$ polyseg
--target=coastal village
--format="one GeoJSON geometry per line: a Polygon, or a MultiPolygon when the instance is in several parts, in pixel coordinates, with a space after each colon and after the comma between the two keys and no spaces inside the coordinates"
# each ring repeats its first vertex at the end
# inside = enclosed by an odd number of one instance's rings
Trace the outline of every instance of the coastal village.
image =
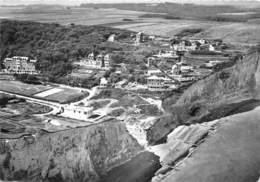
{"type": "MultiPolygon", "coordinates": [[[[212,70],[218,65],[220,65],[229,61],[229,57],[221,57],[222,53],[222,49],[225,44],[220,40],[190,39],[181,39],[176,37],[172,38],[159,37],[152,35],[145,35],[142,31],[133,36],[132,41],[134,46],[150,46],[150,44],[156,43],[160,50],[155,54],[144,59],[146,70],[143,75],[145,78],[145,82],[140,83],[136,81],[132,82],[132,81],[123,82],[124,86],[120,88],[131,90],[146,89],[150,91],[159,92],[175,90],[184,85],[190,84],[212,73],[212,70]],[[206,51],[209,58],[203,64],[199,65],[194,64],[198,58],[192,61],[191,60],[193,55],[199,56],[201,53],[203,57],[206,51]]],[[[1,74],[9,74],[22,75],[24,74],[37,75],[41,74],[36,68],[37,60],[22,56],[16,55],[10,58],[5,58],[3,63],[4,67],[1,74]]],[[[73,64],[83,68],[85,72],[90,72],[94,70],[103,73],[110,70],[112,67],[112,56],[113,52],[109,53],[103,52],[98,53],[94,52],[89,53],[87,57],[81,59],[73,64]]],[[[101,76],[99,88],[116,87],[122,83],[122,79],[117,83],[110,83],[106,78],[101,76]]],[[[115,72],[120,76],[124,66],[120,65],[115,72]]],[[[111,34],[107,41],[112,42],[116,41],[115,35],[111,34]]]]}
{"type": "MultiPolygon", "coordinates": [[[[39,99],[45,102],[50,102],[57,101],[61,103],[61,100],[54,98],[55,96],[59,98],[66,89],[73,90],[68,97],[75,97],[75,100],[68,100],[64,103],[56,105],[56,115],[79,120],[98,120],[108,114],[107,109],[94,109],[92,105],[87,104],[89,99],[95,95],[106,90],[116,89],[120,89],[127,92],[129,91],[137,94],[148,93],[151,97],[173,91],[177,91],[192,84],[198,80],[203,78],[214,72],[214,67],[230,62],[229,57],[222,57],[222,48],[225,44],[220,40],[190,39],[181,39],[177,37],[171,38],[149,35],[140,32],[134,35],[131,35],[130,44],[138,49],[143,46],[148,47],[155,43],[158,51],[156,53],[146,57],[142,60],[145,66],[145,70],[134,70],[142,72],[138,76],[142,78],[141,81],[129,79],[128,74],[125,74],[128,70],[126,63],[114,66],[113,59],[114,52],[99,52],[94,50],[85,57],[80,58],[78,61],[74,62],[74,66],[81,69],[84,75],[94,72],[98,73],[98,77],[99,83],[92,88],[85,88],[66,86],[50,83],[44,83],[48,88],[51,84],[51,89],[33,94],[31,99],[39,99]],[[201,64],[196,64],[199,58],[193,59],[193,55],[203,57],[206,52],[206,59],[201,64]],[[110,76],[104,76],[113,69],[113,73],[118,78],[116,82],[111,80],[110,76]],[[85,92],[92,96],[85,98],[83,102],[74,102],[81,99],[85,92]]],[[[41,76],[41,72],[37,68],[37,59],[33,59],[20,55],[15,55],[9,58],[5,58],[3,62],[3,68],[1,72],[1,80],[10,79],[11,74],[16,77],[20,75],[31,75],[35,77],[41,76]]],[[[116,42],[116,36],[112,33],[106,42],[116,42]]],[[[18,93],[29,98],[31,97],[22,91],[18,93]]],[[[7,89],[2,91],[9,93],[17,93],[7,89]]],[[[112,99],[110,104],[114,102],[112,99]]],[[[16,80],[11,77],[11,80],[16,80]]],[[[137,108],[136,112],[139,112],[137,108]]]]}
{"type": "MultiPolygon", "coordinates": [[[[12,19],[1,19],[0,61],[0,181],[33,181],[52,182],[56,181],[117,182],[165,182],[180,181],[217,182],[221,181],[254,182],[259,178],[260,159],[258,153],[259,149],[260,87],[260,48],[255,39],[259,26],[250,21],[243,22],[238,18],[233,20],[229,15],[217,13],[216,19],[211,20],[212,13],[220,12],[219,7],[199,6],[203,11],[190,4],[180,4],[175,9],[176,3],[124,4],[117,5],[119,9],[109,4],[90,8],[93,4],[82,6],[33,6],[11,7],[16,17],[22,12],[23,16],[12,19]],[[170,14],[159,13],[165,5],[170,14]],[[202,16],[191,20],[193,12],[202,16]],[[27,20],[33,13],[35,20],[27,20]],[[99,13],[99,17],[89,16],[99,13]],[[156,12],[149,11],[156,7],[156,12]],[[123,12],[127,13],[121,18],[123,12]]],[[[232,8],[227,12],[239,12],[239,17],[244,13],[232,8]]],[[[250,13],[246,16],[256,16],[250,13]]]]}

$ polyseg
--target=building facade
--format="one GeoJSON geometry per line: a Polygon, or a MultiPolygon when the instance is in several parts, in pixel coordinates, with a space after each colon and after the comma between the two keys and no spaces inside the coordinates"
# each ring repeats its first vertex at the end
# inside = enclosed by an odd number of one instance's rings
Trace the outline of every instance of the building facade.
{"type": "Polygon", "coordinates": [[[142,32],[140,32],[136,34],[135,46],[136,45],[141,45],[139,44],[144,42],[144,33],[142,32]]]}
{"type": "Polygon", "coordinates": [[[39,73],[36,69],[35,65],[37,61],[35,60],[30,59],[27,57],[13,56],[15,57],[10,58],[6,58],[4,61],[5,71],[6,73],[17,74],[37,74],[39,73]]]}
{"type": "Polygon", "coordinates": [[[109,54],[104,55],[102,54],[97,55],[97,56],[93,53],[92,53],[88,55],[87,59],[85,59],[81,60],[81,63],[86,66],[92,68],[98,69],[102,69],[106,70],[110,68],[110,64],[111,58],[109,54]]]}
{"type": "Polygon", "coordinates": [[[174,81],[168,78],[163,77],[159,77],[154,75],[147,78],[147,86],[149,90],[154,91],[165,91],[170,89],[174,89],[178,86],[175,85],[174,81]]]}
{"type": "Polygon", "coordinates": [[[87,120],[93,113],[93,108],[91,107],[77,106],[71,105],[67,105],[61,108],[62,112],[61,114],[64,118],[65,117],[81,120],[87,120]]]}

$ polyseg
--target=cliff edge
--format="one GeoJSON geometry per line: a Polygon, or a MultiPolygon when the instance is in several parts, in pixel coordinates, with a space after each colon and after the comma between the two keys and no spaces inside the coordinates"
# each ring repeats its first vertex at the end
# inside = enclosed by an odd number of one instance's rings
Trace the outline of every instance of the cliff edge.
{"type": "Polygon", "coordinates": [[[260,66],[259,62],[260,58],[259,50],[255,50],[238,60],[237,62],[233,67],[227,68],[208,77],[197,82],[188,88],[176,102],[172,102],[171,96],[164,100],[164,106],[169,113],[157,120],[147,131],[147,138],[149,143],[153,144],[163,139],[167,134],[180,125],[189,125],[195,123],[207,122],[239,112],[247,111],[259,104],[260,96],[260,66]]]}
{"type": "Polygon", "coordinates": [[[87,182],[97,181],[111,169],[124,163],[144,150],[127,131],[124,123],[113,119],[111,119],[102,123],[85,127],[71,129],[54,133],[50,133],[38,134],[33,136],[23,137],[16,139],[0,139],[0,179],[7,180],[44,181],[48,182],[55,181],[89,181],[87,182]]]}

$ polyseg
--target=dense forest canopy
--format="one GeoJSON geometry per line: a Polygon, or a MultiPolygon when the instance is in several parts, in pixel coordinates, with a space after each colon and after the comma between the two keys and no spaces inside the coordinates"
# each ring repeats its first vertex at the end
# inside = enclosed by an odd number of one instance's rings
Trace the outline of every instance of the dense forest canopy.
{"type": "Polygon", "coordinates": [[[50,24],[33,22],[23,21],[2,20],[0,23],[0,54],[1,64],[5,57],[15,56],[26,56],[34,58],[38,60],[37,68],[44,74],[49,77],[61,77],[63,76],[72,70],[72,62],[80,58],[85,56],[94,50],[99,52],[99,45],[106,41],[110,34],[115,34],[119,37],[129,37],[130,33],[129,31],[99,26],[85,26],[72,24],[67,26],[62,26],[54,23],[50,24]]]}

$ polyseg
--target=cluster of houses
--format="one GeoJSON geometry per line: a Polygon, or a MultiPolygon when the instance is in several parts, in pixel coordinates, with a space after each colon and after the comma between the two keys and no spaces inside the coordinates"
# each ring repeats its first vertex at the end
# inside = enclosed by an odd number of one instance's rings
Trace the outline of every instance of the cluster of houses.
{"type": "Polygon", "coordinates": [[[194,67],[183,62],[178,62],[174,64],[173,65],[171,70],[167,70],[164,72],[157,68],[149,68],[146,75],[147,77],[147,86],[149,90],[154,91],[162,91],[174,89],[178,88],[179,84],[181,83],[185,83],[194,81],[196,78],[193,74],[195,70],[194,67]]]}
{"type": "Polygon", "coordinates": [[[177,84],[172,79],[162,76],[152,75],[147,78],[147,88],[151,91],[163,91],[168,90],[175,89],[177,88],[177,84]]]}
{"type": "Polygon", "coordinates": [[[83,65],[90,68],[99,69],[108,70],[110,68],[110,64],[111,58],[109,54],[99,54],[97,55],[93,52],[89,54],[87,58],[83,59],[80,61],[82,65],[83,65]]]}
{"type": "Polygon", "coordinates": [[[4,67],[3,72],[10,74],[37,74],[39,73],[36,69],[35,65],[37,61],[28,57],[15,56],[11,58],[5,58],[3,63],[5,68],[4,67]]]}
{"type": "Polygon", "coordinates": [[[216,52],[220,52],[218,51],[223,45],[223,44],[222,40],[217,40],[219,39],[214,40],[196,39],[181,39],[175,38],[171,40],[171,48],[175,51],[201,51],[216,52]]]}
{"type": "MultiPolygon", "coordinates": [[[[147,59],[147,64],[148,70],[146,75],[147,81],[147,86],[149,90],[161,91],[176,88],[183,83],[192,82],[196,80],[199,75],[195,67],[189,64],[185,63],[183,59],[185,54],[187,53],[199,51],[212,52],[220,52],[221,48],[223,44],[222,40],[216,40],[194,39],[184,39],[174,38],[170,40],[170,49],[166,50],[162,50],[158,53],[147,59]],[[172,70],[161,70],[157,68],[154,68],[152,63],[160,62],[164,60],[172,65],[172,70]]],[[[224,61],[209,61],[207,64],[206,62],[204,67],[211,68],[224,61]]],[[[140,38],[140,35],[136,36],[140,38]]]]}
{"type": "Polygon", "coordinates": [[[141,44],[142,43],[148,42],[149,40],[152,41],[167,42],[166,46],[167,45],[170,45],[172,50],[177,51],[205,51],[214,52],[220,50],[223,45],[223,44],[222,40],[218,39],[209,40],[203,39],[184,39],[176,37],[175,37],[171,39],[162,37],[150,36],[146,35],[142,32],[139,32],[135,35],[134,44],[137,46],[141,44]]]}
{"type": "MultiPolygon", "coordinates": [[[[185,63],[182,58],[187,52],[198,51],[203,51],[216,52],[221,46],[223,44],[221,40],[188,39],[181,39],[177,38],[169,39],[152,36],[148,36],[141,32],[135,34],[135,45],[139,45],[146,42],[150,40],[162,42],[167,42],[168,46],[167,50],[162,50],[147,59],[147,65],[148,69],[146,75],[146,86],[149,90],[162,91],[177,88],[181,83],[185,82],[191,82],[195,80],[197,76],[194,76],[195,68],[192,66],[185,63]],[[172,66],[171,71],[168,67],[168,70],[161,70],[152,64],[150,64],[157,61],[166,60],[172,66]]],[[[3,71],[7,73],[14,74],[37,74],[39,73],[36,69],[35,65],[37,61],[26,57],[15,56],[11,58],[6,58],[3,63],[5,68],[3,71]]],[[[92,52],[85,58],[80,60],[80,65],[83,65],[87,69],[109,70],[111,67],[110,63],[111,61],[111,56],[108,54],[99,53],[99,54],[92,52]]],[[[103,89],[108,87],[109,83],[105,78],[101,78],[99,88],[103,89]]],[[[211,61],[207,63],[206,62],[205,67],[211,68],[220,63],[219,61],[211,61]]],[[[107,41],[114,42],[115,40],[115,34],[111,34],[107,41]]]]}

